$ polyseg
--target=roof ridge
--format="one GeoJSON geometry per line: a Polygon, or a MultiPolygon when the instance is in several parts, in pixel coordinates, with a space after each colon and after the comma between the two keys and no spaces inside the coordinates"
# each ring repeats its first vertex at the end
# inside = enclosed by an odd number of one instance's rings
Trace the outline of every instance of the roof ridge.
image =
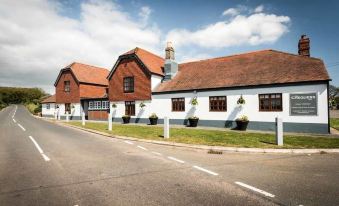
{"type": "Polygon", "coordinates": [[[92,65],[79,62],[74,62],[67,67],[66,68],[70,67],[75,64],[78,64],[87,66],[94,67],[100,69],[104,69],[108,71],[110,71],[106,68],[92,65]]]}
{"type": "MultiPolygon", "coordinates": [[[[246,52],[242,53],[234,54],[226,56],[216,57],[205,59],[198,60],[194,61],[191,61],[178,64],[181,65],[190,63],[194,63],[206,61],[217,60],[217,59],[230,58],[238,56],[254,54],[254,53],[267,52],[267,51],[280,53],[290,55],[305,58],[307,58],[301,55],[290,53],[282,51],[280,51],[272,49],[264,49],[262,50],[258,50],[246,52]]],[[[321,60],[323,59],[312,57],[306,57],[316,60],[321,60]]]]}

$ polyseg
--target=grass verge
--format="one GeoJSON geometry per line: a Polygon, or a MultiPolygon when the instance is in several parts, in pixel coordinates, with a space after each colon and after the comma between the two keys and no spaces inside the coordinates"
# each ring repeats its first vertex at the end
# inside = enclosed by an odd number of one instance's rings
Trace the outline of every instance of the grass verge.
{"type": "MultiPolygon", "coordinates": [[[[108,131],[107,127],[108,127],[107,123],[99,123],[87,122],[85,128],[92,129],[114,135],[126,136],[143,139],[167,141],[181,143],[217,146],[243,147],[250,148],[339,148],[339,138],[333,138],[322,136],[304,136],[284,135],[284,146],[282,147],[275,145],[275,137],[273,134],[253,133],[246,132],[226,131],[211,130],[183,128],[170,128],[170,139],[165,139],[162,137],[163,133],[163,128],[161,127],[145,125],[131,125],[113,124],[113,131],[108,131]]],[[[81,122],[68,122],[72,125],[82,127],[81,122]]]]}
{"type": "Polygon", "coordinates": [[[330,125],[331,127],[337,129],[335,130],[339,130],[339,118],[331,118],[330,121],[330,125]]]}

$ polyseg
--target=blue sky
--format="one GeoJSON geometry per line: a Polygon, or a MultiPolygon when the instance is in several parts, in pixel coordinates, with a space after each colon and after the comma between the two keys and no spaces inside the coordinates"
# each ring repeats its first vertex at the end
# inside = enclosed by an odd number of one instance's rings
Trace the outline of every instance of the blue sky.
{"type": "Polygon", "coordinates": [[[182,1],[138,0],[128,1],[90,0],[86,1],[76,0],[50,1],[36,0],[18,1],[0,0],[0,17],[3,21],[0,25],[0,52],[0,86],[35,86],[42,87],[52,94],[54,81],[60,68],[74,61],[78,61],[104,67],[111,68],[119,54],[138,46],[162,55],[166,41],[172,41],[176,51],[176,57],[179,62],[222,56],[262,49],[274,49],[297,54],[297,43],[301,34],[305,34],[311,38],[311,56],[323,59],[333,80],[332,84],[339,86],[339,29],[338,25],[339,15],[339,1],[333,1],[249,1],[182,1]]]}

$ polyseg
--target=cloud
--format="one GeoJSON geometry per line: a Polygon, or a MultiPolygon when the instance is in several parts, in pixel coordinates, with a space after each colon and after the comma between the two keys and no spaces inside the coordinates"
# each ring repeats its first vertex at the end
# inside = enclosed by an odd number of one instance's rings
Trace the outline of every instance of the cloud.
{"type": "Polygon", "coordinates": [[[255,8],[254,12],[257,13],[263,12],[264,8],[264,6],[263,5],[259,5],[259,6],[255,8]]]}
{"type": "MultiPolygon", "coordinates": [[[[167,41],[171,41],[178,47],[195,45],[206,48],[218,48],[242,45],[256,45],[266,43],[272,43],[276,41],[284,34],[288,31],[288,26],[291,19],[287,16],[279,16],[274,14],[260,13],[251,13],[247,15],[239,14],[230,19],[213,23],[195,31],[191,31],[186,29],[174,29],[169,32],[166,38],[167,41]]],[[[262,11],[263,7],[258,6],[261,8],[257,8],[257,11],[262,11]]]]}
{"type": "Polygon", "coordinates": [[[134,19],[127,13],[122,11],[117,3],[100,0],[92,0],[81,3],[79,18],[71,18],[61,15],[64,9],[62,4],[54,1],[34,0],[21,1],[1,0],[0,11],[0,84],[10,86],[37,86],[46,89],[50,92],[54,92],[53,84],[60,69],[74,61],[78,61],[111,69],[116,57],[122,53],[137,46],[153,51],[157,52],[162,45],[160,40],[161,34],[159,29],[155,26],[147,26],[148,18],[151,12],[150,8],[146,7],[141,8],[140,13],[141,19],[138,18],[134,19]]]}
{"type": "Polygon", "coordinates": [[[147,24],[149,17],[152,11],[148,6],[144,6],[142,7],[141,8],[141,9],[139,13],[139,15],[142,19],[142,22],[144,22],[144,24],[147,24]]]}
{"type": "Polygon", "coordinates": [[[240,13],[238,9],[234,8],[230,8],[226,10],[221,14],[224,16],[230,15],[231,16],[235,16],[239,14],[240,13]]]}

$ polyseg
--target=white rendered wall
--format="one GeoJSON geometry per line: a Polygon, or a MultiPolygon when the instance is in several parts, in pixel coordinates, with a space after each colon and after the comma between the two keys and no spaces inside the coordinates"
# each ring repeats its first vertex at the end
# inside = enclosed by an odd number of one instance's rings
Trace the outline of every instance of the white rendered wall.
{"type": "Polygon", "coordinates": [[[153,75],[151,77],[151,87],[152,91],[161,83],[162,79],[162,78],[161,76],[153,75]]]}
{"type": "Polygon", "coordinates": [[[43,103],[42,106],[42,115],[46,115],[53,116],[55,115],[55,104],[53,103],[43,103]],[[47,109],[47,104],[51,105],[50,106],[50,109],[47,109]]]}
{"type": "MultiPolygon", "coordinates": [[[[202,120],[234,120],[242,115],[247,115],[250,121],[274,122],[276,117],[283,118],[284,122],[318,123],[328,123],[327,94],[327,84],[317,84],[315,85],[287,86],[282,87],[242,89],[198,92],[195,95],[193,92],[185,93],[163,94],[152,95],[152,101],[145,101],[146,106],[143,110],[139,107],[140,101],[136,101],[136,114],[135,118],[148,118],[151,113],[156,113],[160,119],[166,116],[172,119],[186,119],[191,116],[196,115],[202,120]],[[315,93],[318,95],[318,116],[290,116],[289,99],[289,94],[294,93],[315,93]],[[283,97],[283,111],[279,112],[259,112],[259,101],[258,94],[264,94],[267,93],[282,93],[283,97]],[[227,96],[227,112],[209,112],[209,96],[227,96]],[[176,98],[179,97],[185,97],[185,112],[171,112],[171,98],[176,98]],[[240,108],[236,103],[241,94],[247,103],[240,108]],[[197,96],[199,104],[194,108],[189,103],[194,96],[197,96]]],[[[125,113],[125,107],[124,102],[115,102],[117,107],[113,112],[114,117],[122,117],[125,113]]]]}
{"type": "MultiPolygon", "coordinates": [[[[71,116],[81,116],[81,104],[79,103],[71,103],[71,116]],[[74,107],[74,109],[72,109],[72,104],[74,107]]],[[[61,103],[62,104],[58,104],[56,105],[60,107],[58,109],[54,109],[61,115],[59,116],[65,116],[65,104],[61,103]]]]}

